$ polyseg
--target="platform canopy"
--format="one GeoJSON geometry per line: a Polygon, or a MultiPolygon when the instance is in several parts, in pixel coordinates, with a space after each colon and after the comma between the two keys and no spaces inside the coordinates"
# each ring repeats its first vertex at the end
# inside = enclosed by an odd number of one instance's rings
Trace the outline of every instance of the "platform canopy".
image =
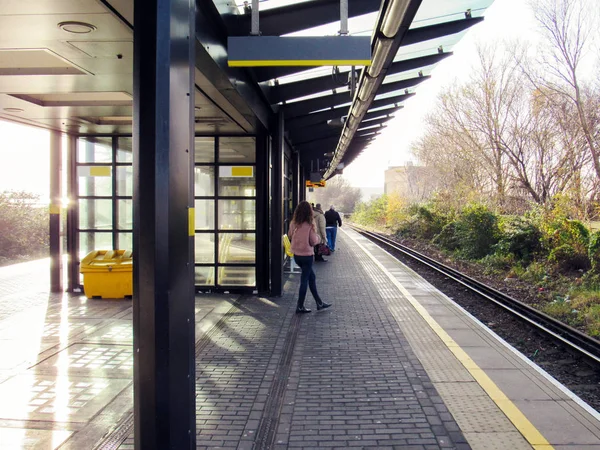
{"type": "MultiPolygon", "coordinates": [[[[275,113],[283,111],[288,143],[299,152],[302,165],[307,170],[319,168],[327,179],[342,162],[346,167],[370,144],[407,100],[418,94],[420,86],[429,79],[436,64],[452,54],[452,49],[470,27],[480,22],[493,0],[349,0],[348,35],[371,37],[372,65],[367,69],[357,67],[357,92],[351,96],[349,85],[350,67],[227,67],[227,38],[235,36],[249,36],[251,29],[251,10],[242,0],[198,0],[196,20],[196,133],[211,135],[256,134],[262,127],[271,130],[275,113]]],[[[23,0],[0,3],[0,118],[75,134],[131,134],[132,125],[133,61],[133,0],[105,0],[51,1],[23,0]]],[[[340,0],[261,0],[259,4],[260,36],[335,36],[340,30],[340,0]]]]}
{"type": "MultiPolygon", "coordinates": [[[[370,69],[356,66],[358,90],[352,96],[349,85],[351,67],[258,67],[251,69],[254,79],[259,82],[273,109],[283,109],[288,140],[299,151],[304,167],[316,169],[317,165],[326,177],[333,175],[338,165],[346,166],[368,147],[399,109],[404,107],[404,102],[417,94],[419,85],[428,80],[437,64],[452,54],[452,49],[472,26],[482,21],[484,13],[494,0],[349,0],[349,32],[351,36],[371,36],[373,65],[370,69]]],[[[334,35],[340,30],[340,0],[266,0],[260,2],[260,33],[269,36],[311,36],[334,35]]],[[[230,36],[248,33],[250,29],[251,12],[241,4],[234,15],[223,14],[230,36]]]]}

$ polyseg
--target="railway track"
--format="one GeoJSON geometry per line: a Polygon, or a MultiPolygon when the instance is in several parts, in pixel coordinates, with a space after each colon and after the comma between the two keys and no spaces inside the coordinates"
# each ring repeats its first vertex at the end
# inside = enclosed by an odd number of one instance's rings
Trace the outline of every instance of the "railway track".
{"type": "Polygon", "coordinates": [[[540,333],[548,336],[566,347],[571,351],[581,356],[593,365],[600,366],[600,341],[593,338],[529,306],[452,268],[445,265],[399,243],[382,234],[374,233],[350,224],[351,228],[373,241],[387,250],[400,253],[424,265],[463,286],[470,291],[487,300],[492,302],[519,319],[528,323],[540,333]]]}

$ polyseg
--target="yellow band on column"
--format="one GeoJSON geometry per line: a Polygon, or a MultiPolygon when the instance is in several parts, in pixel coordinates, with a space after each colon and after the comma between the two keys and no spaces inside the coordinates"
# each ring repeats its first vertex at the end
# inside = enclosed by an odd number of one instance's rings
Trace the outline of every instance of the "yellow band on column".
{"type": "Polygon", "coordinates": [[[195,232],[195,208],[189,208],[188,223],[188,228],[189,236],[194,236],[195,232]]]}

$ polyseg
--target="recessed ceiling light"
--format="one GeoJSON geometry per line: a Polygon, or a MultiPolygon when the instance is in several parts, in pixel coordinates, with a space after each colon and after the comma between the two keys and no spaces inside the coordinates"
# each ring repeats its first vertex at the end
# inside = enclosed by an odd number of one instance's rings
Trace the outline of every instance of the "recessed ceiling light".
{"type": "Polygon", "coordinates": [[[88,23],[75,21],[67,21],[58,23],[58,27],[64,31],[75,34],[85,34],[90,33],[96,30],[95,26],[88,23]]]}
{"type": "Polygon", "coordinates": [[[17,113],[20,112],[24,112],[24,109],[12,107],[9,107],[2,109],[7,112],[17,113]]]}

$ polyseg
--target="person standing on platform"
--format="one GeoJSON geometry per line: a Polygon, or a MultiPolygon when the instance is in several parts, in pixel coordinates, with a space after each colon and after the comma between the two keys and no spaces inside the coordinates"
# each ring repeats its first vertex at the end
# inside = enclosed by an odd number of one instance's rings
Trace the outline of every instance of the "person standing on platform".
{"type": "Polygon", "coordinates": [[[301,269],[301,275],[299,293],[299,297],[297,303],[296,313],[309,313],[312,311],[304,306],[307,289],[308,286],[316,302],[318,311],[329,307],[332,305],[322,301],[317,291],[316,282],[316,276],[313,270],[314,246],[320,242],[316,229],[313,216],[313,211],[310,204],[306,201],[302,201],[297,206],[288,230],[288,236],[291,241],[291,249],[294,255],[295,262],[301,269]]]}
{"type": "MultiPolygon", "coordinates": [[[[313,210],[314,218],[316,227],[316,231],[319,236],[321,244],[327,242],[326,227],[326,220],[323,212],[319,203],[317,203],[313,210]]],[[[327,261],[323,256],[318,250],[319,244],[314,247],[315,251],[315,262],[325,262],[327,261]]]]}
{"type": "Polygon", "coordinates": [[[335,210],[333,205],[331,205],[329,210],[324,214],[326,221],[326,230],[328,245],[331,251],[333,252],[335,251],[338,223],[340,228],[342,226],[342,222],[340,214],[335,210]]]}

